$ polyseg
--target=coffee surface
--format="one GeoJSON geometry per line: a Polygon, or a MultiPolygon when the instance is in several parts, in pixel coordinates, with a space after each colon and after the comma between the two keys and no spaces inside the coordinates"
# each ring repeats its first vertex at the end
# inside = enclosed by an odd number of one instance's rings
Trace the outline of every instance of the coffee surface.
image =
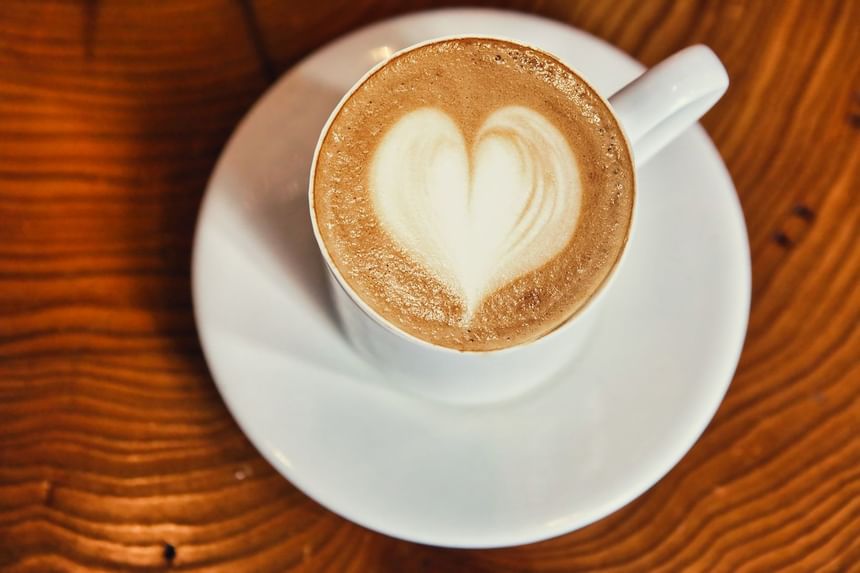
{"type": "Polygon", "coordinates": [[[370,307],[397,327],[428,342],[463,350],[493,350],[527,342],[548,333],[573,315],[601,285],[615,264],[627,238],[633,206],[633,164],[615,119],[593,90],[565,66],[547,54],[501,40],[466,38],[432,43],[395,57],[365,80],[341,107],[323,140],[314,175],[312,206],[326,250],[343,278],[370,307]]]}

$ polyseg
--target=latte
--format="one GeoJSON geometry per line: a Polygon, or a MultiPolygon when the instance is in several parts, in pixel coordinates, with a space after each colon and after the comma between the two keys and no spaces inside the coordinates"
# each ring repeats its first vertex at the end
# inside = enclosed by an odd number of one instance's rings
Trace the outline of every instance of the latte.
{"type": "Polygon", "coordinates": [[[604,102],[581,78],[548,54],[506,41],[463,37],[431,43],[398,55],[370,75],[341,106],[322,140],[312,178],[312,210],[326,250],[338,272],[360,298],[384,319],[406,332],[431,343],[463,350],[494,350],[531,341],[557,328],[579,310],[602,284],[615,265],[627,239],[633,207],[633,162],[620,128],[604,102]]]}

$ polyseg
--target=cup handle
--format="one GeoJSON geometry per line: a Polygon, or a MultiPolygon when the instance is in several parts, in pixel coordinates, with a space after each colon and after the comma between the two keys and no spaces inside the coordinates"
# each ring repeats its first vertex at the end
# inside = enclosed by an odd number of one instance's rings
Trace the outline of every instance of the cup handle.
{"type": "Polygon", "coordinates": [[[610,97],[609,101],[622,125],[632,145],[635,164],[639,167],[701,117],[716,103],[725,92],[729,84],[729,78],[724,66],[717,56],[708,46],[694,45],[678,52],[644,73],[610,97]]]}

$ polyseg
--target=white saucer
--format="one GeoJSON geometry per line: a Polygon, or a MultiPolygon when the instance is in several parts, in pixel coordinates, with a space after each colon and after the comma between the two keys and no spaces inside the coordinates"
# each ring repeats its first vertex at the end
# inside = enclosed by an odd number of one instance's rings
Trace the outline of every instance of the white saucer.
{"type": "Polygon", "coordinates": [[[608,297],[606,309],[590,346],[567,372],[521,399],[492,406],[461,408],[423,401],[380,382],[341,337],[329,309],[323,274],[308,219],[306,192],[309,164],[320,129],[341,95],[373,64],[398,49],[432,37],[456,34],[500,35],[542,47],[566,60],[607,96],[639,73],[642,66],[616,49],[580,31],[540,18],[488,10],[446,10],[409,15],[365,28],[327,45],[290,70],[264,95],[234,133],[213,174],[199,218],[193,259],[193,297],[199,331],[210,370],[233,416],[267,460],[301,490],[331,510],[369,528],[404,539],[441,546],[482,547],[517,545],[552,537],[592,523],[631,501],[665,475],[691,447],[716,411],[736,367],[745,332],[750,298],[750,262],[744,221],[730,177],[706,133],[697,125],[641,171],[641,207],[631,251],[608,297]]]}

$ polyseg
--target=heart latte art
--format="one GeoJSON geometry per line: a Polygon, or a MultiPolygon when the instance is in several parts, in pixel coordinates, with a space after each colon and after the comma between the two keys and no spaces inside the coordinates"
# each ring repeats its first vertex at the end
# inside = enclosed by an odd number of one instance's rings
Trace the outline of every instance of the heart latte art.
{"type": "Polygon", "coordinates": [[[568,243],[575,227],[580,203],[580,184],[575,158],[563,134],[537,112],[521,106],[507,106],[490,114],[469,146],[458,125],[444,111],[424,107],[406,114],[383,137],[371,162],[370,187],[376,211],[383,226],[407,252],[464,299],[467,322],[485,295],[520,275],[542,266],[568,243]]]}
{"type": "Polygon", "coordinates": [[[633,203],[633,165],[623,136],[607,105],[582,79],[552,56],[511,42],[474,38],[437,41],[395,56],[363,80],[336,111],[320,143],[312,179],[310,201],[318,235],[337,275],[377,316],[405,332],[429,342],[459,350],[482,351],[499,349],[535,340],[563,324],[599,289],[616,263],[627,239],[633,203]]]}

